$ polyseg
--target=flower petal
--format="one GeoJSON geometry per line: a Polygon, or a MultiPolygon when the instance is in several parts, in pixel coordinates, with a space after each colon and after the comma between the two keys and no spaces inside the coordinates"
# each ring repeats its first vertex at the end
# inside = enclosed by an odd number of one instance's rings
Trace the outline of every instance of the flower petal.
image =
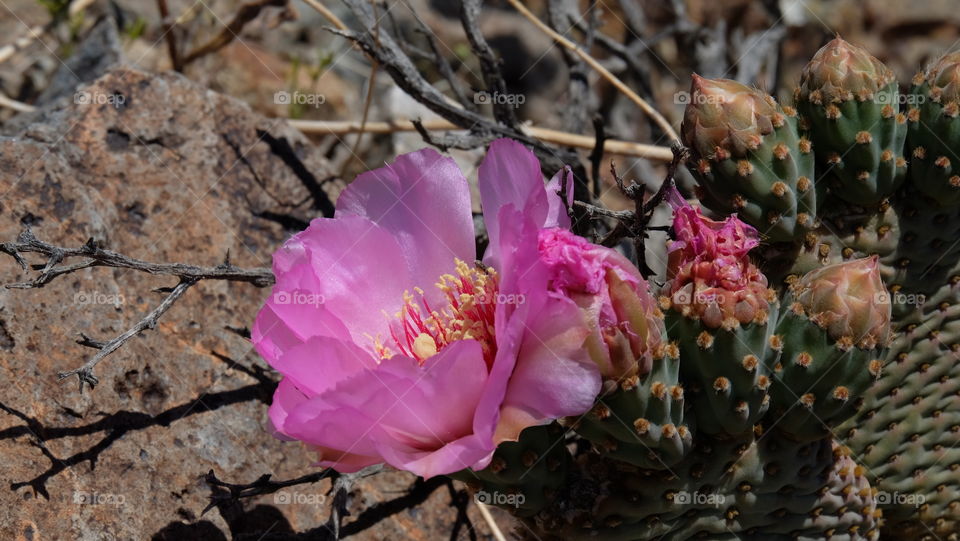
{"type": "Polygon", "coordinates": [[[274,272],[278,279],[271,296],[258,316],[251,338],[259,351],[270,363],[277,359],[279,351],[297,341],[303,342],[314,336],[329,336],[372,345],[373,337],[389,337],[387,314],[397,313],[403,301],[403,293],[414,288],[405,260],[394,237],[383,228],[363,217],[346,216],[335,219],[315,219],[306,230],[289,239],[275,256],[274,272]]]}
{"type": "Polygon", "coordinates": [[[384,228],[396,237],[413,276],[430,280],[429,285],[439,276],[452,270],[455,258],[468,262],[476,260],[476,253],[469,187],[468,183],[454,160],[443,156],[430,148],[398,156],[392,164],[359,175],[342,193],[337,202],[337,216],[353,215],[366,217],[384,228]]]}
{"type": "Polygon", "coordinates": [[[575,302],[565,298],[552,297],[525,321],[523,340],[502,406],[502,414],[495,441],[516,440],[522,430],[529,426],[544,424],[561,417],[579,415],[590,409],[600,390],[601,380],[598,368],[582,347],[589,331],[575,302]]]}
{"type": "Polygon", "coordinates": [[[548,228],[559,227],[568,230],[571,226],[571,221],[566,209],[573,205],[574,187],[574,181],[572,171],[569,166],[565,166],[553,176],[546,186],[546,190],[548,206],[548,211],[543,227],[548,228]],[[566,206],[564,206],[564,202],[560,196],[561,188],[565,183],[566,189],[566,206]]]}
{"type": "Polygon", "coordinates": [[[479,188],[484,217],[490,242],[490,246],[484,261],[489,265],[497,266],[500,230],[500,218],[501,209],[509,205],[520,211],[536,225],[542,225],[547,218],[549,206],[539,162],[531,151],[520,143],[509,139],[497,139],[491,143],[487,154],[479,168],[479,188]]]}
{"type": "Polygon", "coordinates": [[[285,352],[271,365],[285,376],[284,381],[290,380],[301,393],[307,396],[318,396],[334,388],[340,383],[366,370],[373,370],[377,368],[377,362],[368,351],[361,348],[355,344],[327,337],[315,337],[285,352]]]}

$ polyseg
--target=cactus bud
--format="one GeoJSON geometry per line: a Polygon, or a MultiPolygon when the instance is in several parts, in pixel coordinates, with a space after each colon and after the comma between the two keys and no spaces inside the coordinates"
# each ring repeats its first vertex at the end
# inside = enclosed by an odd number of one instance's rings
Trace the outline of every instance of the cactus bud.
{"type": "Polygon", "coordinates": [[[810,179],[814,178],[813,159],[808,142],[800,138],[797,131],[795,111],[782,109],[768,94],[733,81],[723,79],[711,80],[694,75],[690,96],[681,130],[684,143],[691,148],[695,167],[691,168],[708,195],[705,202],[713,210],[727,213],[735,211],[774,241],[789,241],[800,237],[815,225],[811,217],[816,214],[816,191],[810,189],[810,179]]]}
{"type": "Polygon", "coordinates": [[[892,71],[863,49],[836,38],[819,50],[802,72],[800,85],[795,94],[797,107],[809,128],[817,161],[823,166],[838,197],[856,205],[873,205],[891,194],[903,180],[906,172],[903,149],[906,132],[906,116],[899,113],[898,86],[892,71]]]}
{"type": "Polygon", "coordinates": [[[771,96],[732,80],[722,79],[711,80],[693,74],[690,103],[685,111],[682,129],[684,142],[701,156],[713,158],[719,153],[727,152],[733,157],[743,157],[763,137],[774,131],[774,119],[784,115],[771,96]]]}
{"type": "Polygon", "coordinates": [[[784,415],[783,421],[777,424],[780,430],[801,441],[818,439],[830,434],[830,429],[844,422],[856,413],[859,402],[848,398],[862,395],[875,381],[881,369],[882,350],[890,339],[891,306],[889,296],[880,278],[878,257],[874,256],[814,269],[790,286],[792,309],[785,311],[775,331],[784,338],[781,367],[771,392],[776,415],[784,415]]]}
{"type": "Polygon", "coordinates": [[[932,198],[941,206],[954,206],[960,203],[960,160],[956,159],[955,149],[960,148],[960,53],[954,52],[945,55],[932,64],[927,71],[917,76],[911,89],[910,109],[908,113],[908,146],[912,158],[909,170],[912,183],[924,194],[932,198]]]}
{"type": "Polygon", "coordinates": [[[733,215],[722,222],[710,220],[684,201],[677,190],[673,190],[668,197],[674,212],[674,240],[669,246],[668,281],[664,286],[662,304],[670,308],[666,316],[671,335],[679,338],[682,376],[696,389],[692,401],[699,429],[710,434],[738,435],[748,432],[766,412],[768,407],[767,388],[770,376],[769,368],[778,355],[768,321],[776,319],[776,299],[767,288],[767,279],[749,259],[748,252],[758,244],[757,231],[733,215]],[[750,355],[757,361],[746,360],[750,355]]]}
{"type": "Polygon", "coordinates": [[[819,50],[803,70],[801,77],[800,93],[804,99],[823,104],[837,104],[855,99],[862,101],[869,99],[895,81],[894,72],[864,49],[851,44],[837,37],[819,50]]]}
{"type": "Polygon", "coordinates": [[[849,340],[863,349],[870,349],[887,344],[890,334],[891,308],[890,297],[881,279],[877,256],[832,265],[809,272],[792,286],[796,301],[802,305],[811,321],[826,329],[831,338],[838,341],[849,340]]]}

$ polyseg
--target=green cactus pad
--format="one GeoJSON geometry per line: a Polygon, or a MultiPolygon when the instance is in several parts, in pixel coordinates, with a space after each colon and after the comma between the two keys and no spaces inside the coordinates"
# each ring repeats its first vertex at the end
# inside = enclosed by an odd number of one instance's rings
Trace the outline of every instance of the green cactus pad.
{"type": "Polygon", "coordinates": [[[548,509],[527,521],[541,540],[655,540],[734,539],[767,540],[878,539],[879,515],[871,488],[864,474],[844,449],[826,440],[803,444],[781,439],[774,432],[756,437],[751,433],[724,442],[707,438],[698,441],[692,454],[674,469],[661,471],[641,470],[617,461],[579,461],[573,466],[570,485],[548,509]]]}
{"type": "Polygon", "coordinates": [[[671,310],[666,314],[666,325],[672,336],[679,338],[680,356],[680,368],[697,421],[697,429],[708,434],[737,435],[750,432],[769,407],[768,389],[770,384],[771,369],[779,356],[780,340],[773,333],[772,321],[776,320],[776,304],[770,305],[770,319],[766,324],[750,323],[731,330],[721,328],[709,329],[698,320],[685,317],[671,310]]]}
{"type": "Polygon", "coordinates": [[[597,450],[614,458],[636,466],[653,469],[667,468],[681,460],[691,450],[693,429],[684,422],[684,389],[679,383],[679,361],[676,355],[663,355],[654,360],[652,371],[641,380],[635,378],[621,381],[615,389],[601,397],[593,411],[574,422],[578,434],[591,441],[597,450]]]}
{"type": "Polygon", "coordinates": [[[784,340],[783,356],[775,367],[771,395],[773,403],[769,417],[777,429],[799,441],[810,441],[830,436],[833,428],[853,416],[862,405],[863,395],[882,373],[883,357],[881,349],[864,350],[854,346],[843,349],[821,328],[815,324],[805,315],[789,310],[785,310],[776,331],[784,340]]]}
{"type": "Polygon", "coordinates": [[[564,443],[565,431],[557,423],[548,425],[529,427],[521,433],[518,441],[501,443],[496,450],[490,464],[482,470],[476,471],[467,469],[448,476],[467,483],[477,501],[505,508],[520,517],[533,515],[547,506],[566,481],[570,463],[570,455],[564,443]]]}

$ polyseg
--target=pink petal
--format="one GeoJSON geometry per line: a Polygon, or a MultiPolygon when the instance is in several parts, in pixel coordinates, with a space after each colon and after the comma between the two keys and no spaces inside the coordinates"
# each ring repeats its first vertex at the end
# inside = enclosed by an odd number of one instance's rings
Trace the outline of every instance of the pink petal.
{"type": "Polygon", "coordinates": [[[335,388],[338,384],[366,370],[373,370],[377,368],[377,360],[373,358],[370,352],[359,347],[355,344],[327,337],[313,337],[304,343],[285,351],[277,360],[271,363],[274,368],[286,376],[283,381],[292,383],[302,393],[308,396],[317,396],[335,388]]]}
{"type": "Polygon", "coordinates": [[[320,455],[318,463],[342,471],[351,471],[342,468],[360,463],[367,465],[381,462],[373,441],[378,432],[377,419],[358,409],[337,404],[331,401],[325,395],[308,399],[287,412],[283,426],[283,433],[315,448],[320,455]],[[365,458],[357,460],[358,455],[365,458]]]}
{"type": "Polygon", "coordinates": [[[448,473],[472,466],[493,452],[493,422],[476,418],[476,406],[485,390],[487,370],[479,343],[472,340],[454,342],[421,366],[413,359],[397,355],[385,360],[374,370],[363,370],[343,380],[323,395],[300,404],[285,418],[284,433],[324,449],[321,463],[340,464],[345,455],[378,456],[395,467],[426,476],[448,473]],[[475,432],[474,426],[488,427],[483,434],[475,432]]]}
{"type": "Polygon", "coordinates": [[[395,236],[407,261],[412,276],[425,278],[430,286],[437,277],[452,270],[455,257],[470,263],[476,259],[474,232],[468,183],[454,160],[443,156],[430,148],[398,156],[392,164],[359,175],[342,193],[337,202],[337,216],[357,215],[370,219],[395,236]]]}
{"type": "Polygon", "coordinates": [[[534,154],[522,144],[509,139],[497,139],[490,144],[488,153],[478,169],[479,188],[484,216],[490,243],[485,263],[496,266],[498,257],[501,209],[510,205],[521,212],[537,226],[542,225],[548,216],[549,206],[539,163],[534,154]]]}
{"type": "Polygon", "coordinates": [[[406,451],[395,446],[387,445],[382,445],[380,451],[387,463],[425,478],[452,473],[468,468],[481,469],[487,466],[492,458],[494,451],[494,447],[491,439],[482,439],[474,433],[446,444],[438,450],[432,452],[414,451],[406,451]]]}
{"type": "Polygon", "coordinates": [[[572,172],[569,166],[566,166],[556,173],[547,184],[546,188],[548,207],[548,212],[543,227],[548,228],[559,227],[568,230],[571,226],[570,218],[566,209],[573,205],[574,187],[574,180],[572,172]],[[565,207],[560,195],[562,180],[565,177],[566,192],[567,198],[565,207]]]}
{"type": "Polygon", "coordinates": [[[522,429],[529,426],[547,423],[557,418],[582,414],[591,408],[600,390],[601,380],[598,368],[582,347],[589,332],[576,305],[568,298],[552,297],[527,319],[524,325],[525,331],[522,344],[503,404],[503,416],[497,430],[496,441],[515,440],[522,429]]]}
{"type": "Polygon", "coordinates": [[[389,337],[388,318],[399,310],[403,300],[403,293],[414,287],[404,258],[394,236],[364,217],[345,216],[337,219],[315,219],[309,228],[290,239],[275,257],[274,271],[277,276],[277,283],[255,325],[254,343],[269,362],[275,359],[274,347],[288,347],[292,336],[304,341],[314,336],[330,336],[372,346],[372,337],[389,337]],[[286,261],[291,253],[297,255],[296,263],[286,261]]]}
{"type": "Polygon", "coordinates": [[[268,411],[270,426],[270,432],[277,438],[290,441],[292,438],[287,437],[283,432],[284,423],[289,412],[308,399],[302,392],[300,392],[289,378],[283,378],[280,382],[274,394],[272,403],[268,411]]]}
{"type": "Polygon", "coordinates": [[[482,394],[488,375],[480,344],[473,340],[461,340],[453,343],[425,361],[421,367],[414,359],[399,355],[383,361],[374,375],[381,385],[370,383],[370,387],[381,387],[374,400],[374,410],[382,413],[381,425],[385,432],[400,441],[408,439],[413,447],[434,449],[474,431],[474,412],[482,394]]]}

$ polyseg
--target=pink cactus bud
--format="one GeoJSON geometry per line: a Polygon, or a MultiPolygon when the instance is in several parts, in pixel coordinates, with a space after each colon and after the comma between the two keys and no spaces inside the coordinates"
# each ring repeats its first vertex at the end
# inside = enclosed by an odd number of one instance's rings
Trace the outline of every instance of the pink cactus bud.
{"type": "Polygon", "coordinates": [[[791,287],[796,299],[803,307],[810,319],[827,330],[829,335],[843,345],[856,345],[864,350],[886,346],[890,336],[891,306],[890,297],[881,279],[877,255],[867,258],[832,265],[813,270],[805,275],[791,287]]]}
{"type": "Polygon", "coordinates": [[[686,109],[681,130],[684,143],[694,149],[698,155],[711,159],[722,159],[726,157],[740,157],[759,145],[763,136],[773,132],[775,124],[783,121],[783,114],[771,96],[732,80],[722,79],[707,79],[693,74],[689,103],[686,109]]]}
{"type": "Polygon", "coordinates": [[[866,51],[837,37],[819,50],[802,72],[799,93],[801,100],[821,104],[839,103],[857,98],[861,101],[872,98],[874,93],[890,84],[895,79],[894,72],[866,51]]]}
{"type": "Polygon", "coordinates": [[[674,209],[674,227],[675,240],[669,245],[668,280],[664,287],[670,306],[687,316],[702,319],[707,326],[731,328],[754,321],[765,323],[769,308],[767,279],[749,259],[747,253],[759,243],[755,229],[741,221],[734,215],[721,222],[704,217],[697,208],[689,206],[675,189],[668,200],[674,209]]]}
{"type": "Polygon", "coordinates": [[[616,380],[636,376],[642,377],[650,371],[654,354],[659,350],[664,333],[661,313],[649,291],[648,284],[630,262],[614,250],[593,244],[563,228],[549,228],[540,231],[539,240],[540,260],[547,266],[549,288],[559,294],[572,299],[580,308],[591,331],[584,346],[597,364],[603,377],[616,380]]]}

